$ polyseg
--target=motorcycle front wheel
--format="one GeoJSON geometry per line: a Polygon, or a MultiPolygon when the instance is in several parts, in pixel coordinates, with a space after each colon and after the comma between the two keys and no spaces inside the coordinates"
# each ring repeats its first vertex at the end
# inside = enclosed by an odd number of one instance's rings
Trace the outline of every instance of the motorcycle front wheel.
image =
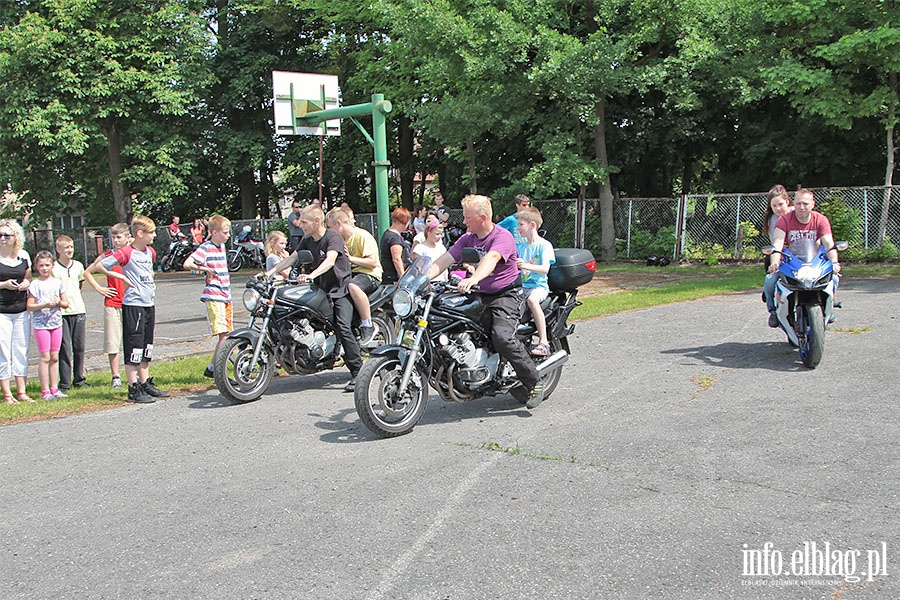
{"type": "Polygon", "coordinates": [[[162,261],[160,263],[160,268],[161,272],[168,272],[171,270],[173,262],[173,254],[170,253],[163,257],[162,261]]]}
{"type": "Polygon", "coordinates": [[[354,394],[355,404],[358,415],[367,428],[381,438],[396,437],[410,432],[421,418],[427,405],[428,387],[427,380],[414,370],[405,393],[401,396],[398,389],[404,368],[396,357],[379,356],[366,361],[358,374],[354,394]]]}
{"type": "Polygon", "coordinates": [[[224,340],[215,356],[214,363],[214,376],[216,385],[220,393],[232,403],[242,403],[256,400],[264,394],[272,379],[274,371],[274,361],[264,347],[257,362],[253,363],[254,346],[247,340],[238,338],[224,340]]]}
{"type": "Polygon", "coordinates": [[[822,359],[824,348],[824,320],[821,306],[815,304],[802,307],[804,317],[800,327],[803,330],[798,338],[801,342],[799,349],[802,362],[808,368],[816,368],[822,359]]]}
{"type": "Polygon", "coordinates": [[[243,259],[239,250],[229,250],[226,255],[226,259],[227,267],[229,272],[234,272],[238,271],[242,268],[243,264],[243,259]]]}

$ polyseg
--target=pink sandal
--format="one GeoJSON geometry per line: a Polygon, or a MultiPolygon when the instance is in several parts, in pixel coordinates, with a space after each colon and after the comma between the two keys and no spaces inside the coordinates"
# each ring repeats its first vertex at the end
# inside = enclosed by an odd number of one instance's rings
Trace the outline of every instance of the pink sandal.
{"type": "Polygon", "coordinates": [[[544,357],[550,355],[550,348],[548,343],[541,343],[534,347],[530,353],[534,356],[544,357]]]}
{"type": "Polygon", "coordinates": [[[4,400],[6,404],[14,405],[19,403],[19,401],[14,398],[11,394],[7,394],[5,395],[4,396],[4,400]]]}
{"type": "Polygon", "coordinates": [[[36,402],[32,398],[28,396],[26,392],[22,392],[17,394],[18,396],[18,400],[30,403],[36,402]]]}

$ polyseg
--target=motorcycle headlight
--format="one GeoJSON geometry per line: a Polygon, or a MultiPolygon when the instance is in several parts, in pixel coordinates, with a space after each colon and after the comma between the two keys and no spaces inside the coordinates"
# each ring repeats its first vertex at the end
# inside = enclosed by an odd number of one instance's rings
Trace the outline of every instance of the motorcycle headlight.
{"type": "Polygon", "coordinates": [[[244,290],[242,298],[244,306],[251,313],[255,311],[259,304],[261,297],[259,293],[255,290],[251,289],[244,290]]]}
{"type": "Polygon", "coordinates": [[[414,306],[414,299],[411,293],[405,289],[398,289],[394,294],[392,300],[393,309],[396,315],[402,318],[406,318],[412,313],[414,306]]]}
{"type": "Polygon", "coordinates": [[[795,272],[796,279],[803,283],[806,288],[810,288],[821,275],[821,270],[812,266],[803,266],[795,272]]]}

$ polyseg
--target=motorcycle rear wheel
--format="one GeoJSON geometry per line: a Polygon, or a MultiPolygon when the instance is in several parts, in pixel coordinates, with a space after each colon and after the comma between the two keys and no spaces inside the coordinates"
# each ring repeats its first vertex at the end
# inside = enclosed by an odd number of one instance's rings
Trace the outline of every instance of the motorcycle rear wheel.
{"type": "Polygon", "coordinates": [[[381,356],[366,361],[358,374],[354,394],[355,406],[360,419],[368,429],[381,438],[396,437],[410,432],[420,420],[426,409],[428,393],[428,384],[426,379],[414,370],[406,391],[402,398],[396,391],[402,377],[403,368],[397,357],[381,356]]]}
{"type": "Polygon", "coordinates": [[[229,250],[226,255],[226,259],[227,267],[229,272],[234,272],[238,271],[242,268],[243,264],[243,259],[239,250],[229,250]]]}
{"type": "Polygon", "coordinates": [[[807,367],[811,369],[816,368],[820,362],[822,358],[824,350],[824,320],[821,306],[814,304],[803,306],[804,320],[803,326],[805,330],[803,337],[798,336],[801,341],[799,349],[802,362],[807,367]]]}
{"type": "Polygon", "coordinates": [[[274,360],[264,348],[260,355],[259,360],[255,365],[251,364],[254,350],[253,345],[246,339],[233,338],[224,340],[214,358],[214,376],[216,385],[220,393],[227,399],[233,403],[243,403],[257,400],[265,393],[272,379],[274,371],[274,360]]]}
{"type": "Polygon", "coordinates": [[[361,348],[365,354],[369,348],[371,349],[394,343],[396,336],[395,328],[392,321],[380,314],[372,315],[372,322],[377,328],[376,334],[373,336],[372,341],[367,344],[365,348],[361,348]]]}
{"type": "MultiPolygon", "coordinates": [[[[542,377],[543,387],[543,400],[548,399],[558,385],[561,377],[563,367],[561,366],[542,377]]],[[[528,399],[528,394],[522,386],[518,386],[510,392],[521,404],[525,404],[528,399]]],[[[559,339],[554,339],[549,341],[551,355],[564,348],[559,339]]],[[[546,359],[546,357],[534,357],[536,365],[539,365],[541,361],[546,359]]],[[[531,348],[526,348],[529,352],[531,348]]]]}

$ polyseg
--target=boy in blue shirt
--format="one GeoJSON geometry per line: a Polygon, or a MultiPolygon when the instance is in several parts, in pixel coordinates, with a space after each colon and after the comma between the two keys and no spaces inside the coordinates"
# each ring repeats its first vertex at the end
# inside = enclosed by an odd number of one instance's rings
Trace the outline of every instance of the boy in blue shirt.
{"type": "Polygon", "coordinates": [[[526,205],[517,211],[518,231],[524,241],[517,244],[517,264],[522,274],[523,285],[527,298],[526,302],[534,317],[536,327],[539,337],[539,343],[530,352],[535,356],[548,356],[551,351],[547,335],[546,320],[540,304],[549,295],[548,273],[551,265],[556,261],[552,244],[537,233],[542,223],[541,213],[535,208],[526,205]]]}

